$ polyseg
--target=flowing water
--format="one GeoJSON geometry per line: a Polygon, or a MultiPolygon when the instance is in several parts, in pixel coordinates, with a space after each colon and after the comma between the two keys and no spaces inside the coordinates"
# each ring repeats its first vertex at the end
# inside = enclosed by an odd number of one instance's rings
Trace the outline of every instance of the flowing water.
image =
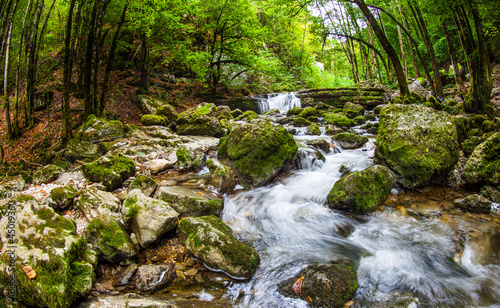
{"type": "Polygon", "coordinates": [[[285,113],[290,109],[294,107],[300,107],[301,103],[300,104],[300,99],[295,96],[295,93],[273,93],[267,95],[267,98],[262,98],[258,99],[259,108],[261,113],[262,113],[268,110],[274,109],[278,109],[281,113],[285,113]]]}
{"type": "MultiPolygon", "coordinates": [[[[225,295],[234,305],[244,307],[308,307],[305,302],[281,296],[276,289],[278,283],[292,277],[308,264],[343,261],[349,262],[356,268],[359,281],[359,287],[355,297],[355,305],[359,307],[384,307],[383,303],[405,292],[419,298],[421,307],[500,307],[500,271],[499,256],[500,252],[499,219],[497,214],[477,216],[459,213],[451,208],[452,200],[459,194],[443,188],[432,188],[418,192],[407,192],[395,189],[380,210],[370,215],[354,216],[331,210],[325,204],[326,196],[333,185],[341,176],[340,167],[344,166],[353,171],[365,169],[373,164],[374,138],[362,148],[354,150],[338,150],[325,155],[326,161],[314,160],[303,140],[313,138],[329,138],[326,136],[296,136],[302,152],[302,169],[294,171],[273,184],[252,190],[241,190],[226,198],[223,219],[237,234],[242,241],[254,247],[261,255],[261,263],[251,281],[232,284],[225,295]]],[[[295,95],[278,95],[268,98],[265,109],[279,108],[282,113],[297,104],[295,95]]]]}

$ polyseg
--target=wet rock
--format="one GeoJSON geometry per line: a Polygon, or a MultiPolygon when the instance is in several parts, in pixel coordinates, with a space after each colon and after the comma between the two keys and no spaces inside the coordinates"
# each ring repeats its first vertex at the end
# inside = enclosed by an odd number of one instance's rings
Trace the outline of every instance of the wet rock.
{"type": "Polygon", "coordinates": [[[321,264],[317,265],[310,265],[294,277],[278,284],[278,291],[284,296],[301,299],[309,303],[313,307],[330,307],[337,308],[344,307],[344,304],[354,297],[358,284],[355,270],[350,265],[336,264],[321,264]]]}
{"type": "Polygon", "coordinates": [[[101,156],[101,155],[105,154],[106,150],[98,145],[90,142],[84,141],[77,139],[73,139],[68,141],[65,151],[65,155],[66,159],[70,161],[90,159],[88,160],[94,160],[101,156]]]}
{"type": "Polygon", "coordinates": [[[98,252],[100,258],[110,262],[118,262],[122,260],[126,260],[136,255],[137,251],[129,236],[115,220],[108,216],[100,216],[102,217],[95,218],[90,222],[87,228],[87,240],[92,246],[95,251],[98,252]]]}
{"type": "Polygon", "coordinates": [[[146,114],[141,117],[141,122],[143,126],[166,126],[166,122],[164,118],[158,115],[150,114],[146,114]]]}
{"type": "Polygon", "coordinates": [[[273,116],[278,115],[280,114],[280,110],[276,108],[275,109],[271,109],[267,110],[266,111],[261,114],[263,115],[269,115],[273,116]]]}
{"type": "Polygon", "coordinates": [[[35,173],[33,176],[33,183],[37,185],[43,184],[47,184],[56,180],[59,175],[65,171],[61,168],[57,166],[53,165],[47,165],[47,166],[39,168],[35,173]]]}
{"type": "Polygon", "coordinates": [[[465,182],[462,178],[462,175],[463,169],[467,161],[467,158],[460,158],[459,160],[452,169],[449,173],[447,177],[448,182],[452,188],[459,189],[463,184],[464,186],[465,182]]]}
{"type": "Polygon", "coordinates": [[[306,135],[314,135],[318,136],[321,135],[321,131],[318,124],[314,123],[310,125],[309,125],[306,131],[306,135]]]}
{"type": "Polygon", "coordinates": [[[57,209],[65,209],[73,205],[74,200],[77,196],[78,190],[76,186],[71,184],[64,186],[55,188],[51,190],[50,195],[51,202],[55,207],[57,209]]]}
{"type": "Polygon", "coordinates": [[[108,192],[102,191],[95,188],[89,188],[82,191],[76,202],[79,210],[83,213],[86,218],[89,222],[95,218],[98,218],[102,216],[108,216],[113,217],[116,221],[120,221],[121,217],[120,210],[121,201],[112,194],[108,192]]]}
{"type": "Polygon", "coordinates": [[[359,214],[364,214],[374,211],[379,205],[383,203],[388,196],[394,184],[394,178],[386,167],[376,165],[361,171],[346,175],[336,182],[328,195],[327,202],[330,208],[343,211],[347,211],[359,214]]]}
{"type": "Polygon", "coordinates": [[[466,212],[476,213],[481,214],[489,214],[491,210],[491,202],[487,199],[482,196],[477,194],[473,194],[466,197],[462,199],[458,199],[454,200],[454,207],[466,212]]]}
{"type": "Polygon", "coordinates": [[[444,176],[449,172],[459,159],[459,150],[457,130],[450,115],[421,105],[392,105],[383,109],[380,115],[380,120],[376,144],[375,156],[378,161],[384,163],[395,172],[396,181],[407,188],[413,188],[425,185],[437,178],[444,176]]]}
{"type": "Polygon", "coordinates": [[[336,126],[328,126],[325,133],[326,135],[331,136],[344,132],[343,129],[340,128],[336,126]]]}
{"type": "Polygon", "coordinates": [[[500,191],[490,186],[485,186],[480,190],[480,194],[484,197],[490,200],[495,203],[500,203],[500,191]]]}
{"type": "Polygon", "coordinates": [[[385,296],[382,300],[375,301],[371,301],[370,299],[360,301],[356,301],[352,307],[355,308],[369,307],[372,308],[384,308],[391,307],[395,308],[398,307],[413,308],[417,308],[419,303],[419,299],[413,294],[409,292],[395,292],[385,296]]]}
{"type": "Polygon", "coordinates": [[[226,139],[222,139],[218,152],[218,157],[220,161],[232,167],[238,177],[240,184],[246,187],[257,187],[266,184],[279,174],[286,162],[291,160],[295,156],[298,147],[293,138],[283,126],[274,124],[260,120],[254,120],[252,123],[244,125],[230,133],[226,139]]]}
{"type": "Polygon", "coordinates": [[[123,308],[177,308],[178,306],[165,300],[153,298],[149,296],[141,296],[133,293],[129,293],[124,295],[114,296],[110,295],[100,296],[91,300],[87,302],[84,302],[77,307],[80,308],[100,308],[104,307],[123,308]]]}
{"type": "Polygon", "coordinates": [[[354,122],[348,118],[348,117],[341,113],[325,113],[324,116],[324,122],[327,124],[331,124],[344,129],[348,128],[354,125],[354,122]]]}
{"type": "Polygon", "coordinates": [[[149,293],[162,288],[169,284],[175,277],[175,266],[169,263],[167,264],[162,264],[154,265],[152,264],[139,266],[135,276],[136,288],[141,291],[149,293]]]}
{"type": "Polygon", "coordinates": [[[345,149],[353,149],[358,148],[362,146],[369,141],[367,137],[364,137],[349,133],[341,133],[333,136],[332,139],[333,141],[338,142],[341,147],[345,149]]]}
{"type": "Polygon", "coordinates": [[[118,156],[104,157],[90,164],[83,165],[83,175],[89,180],[95,182],[101,182],[111,191],[121,187],[123,182],[135,174],[136,171],[134,162],[130,159],[120,155],[116,155],[118,156]]]}
{"type": "Polygon", "coordinates": [[[119,121],[108,121],[104,119],[98,118],[93,115],[90,115],[82,126],[77,133],[76,138],[85,141],[91,142],[95,142],[112,139],[124,136],[124,129],[122,123],[119,121]]]}
{"type": "Polygon", "coordinates": [[[138,267],[139,266],[133,263],[118,273],[117,274],[115,278],[116,278],[115,286],[119,287],[120,286],[125,286],[129,284],[131,280],[134,276],[137,271],[138,267]]]}
{"type": "Polygon", "coordinates": [[[222,271],[230,276],[234,278],[250,278],[255,271],[260,261],[259,255],[254,249],[239,242],[234,235],[231,229],[218,218],[214,216],[204,216],[202,217],[188,218],[182,219],[178,227],[178,235],[181,242],[185,244],[190,253],[194,254],[194,257],[202,262],[209,268],[222,271]]]}
{"type": "Polygon", "coordinates": [[[348,118],[353,119],[360,116],[363,116],[365,112],[365,108],[362,106],[358,104],[355,104],[351,102],[347,102],[343,107],[343,112],[348,118]]]}
{"type": "Polygon", "coordinates": [[[166,202],[179,213],[181,217],[191,217],[211,215],[219,216],[221,211],[222,211],[224,202],[222,196],[216,195],[216,194],[206,190],[184,186],[161,186],[155,195],[155,198],[166,202]]]}
{"type": "Polygon", "coordinates": [[[494,186],[500,186],[500,133],[495,133],[477,147],[474,151],[464,167],[462,178],[468,183],[472,184],[483,183],[483,182],[494,186]]]}
{"type": "Polygon", "coordinates": [[[305,107],[298,115],[298,116],[306,119],[312,116],[317,116],[318,114],[317,110],[315,108],[311,107],[305,107]]]}
{"type": "Polygon", "coordinates": [[[258,114],[255,112],[251,110],[247,110],[236,118],[234,119],[237,121],[244,121],[248,122],[250,121],[258,118],[258,114]]]}
{"type": "Polygon", "coordinates": [[[222,129],[217,118],[217,108],[214,104],[202,103],[195,108],[191,108],[179,115],[176,121],[178,125],[177,131],[179,135],[214,136],[222,136],[222,129]]]}
{"type": "Polygon", "coordinates": [[[236,118],[243,114],[243,113],[244,112],[239,109],[234,109],[231,113],[234,119],[235,118],[236,118]]]}
{"type": "Polygon", "coordinates": [[[300,117],[297,117],[293,119],[293,126],[298,127],[306,127],[311,125],[312,124],[311,121],[308,120],[304,118],[300,117]]]}
{"type": "Polygon", "coordinates": [[[137,237],[139,243],[142,247],[146,247],[158,239],[162,235],[176,227],[179,214],[173,209],[166,202],[148,197],[142,193],[138,188],[130,192],[128,197],[123,203],[121,211],[123,221],[126,227],[133,231],[137,237]]]}
{"type": "Polygon", "coordinates": [[[414,82],[409,85],[408,84],[408,88],[413,97],[419,101],[423,102],[427,100],[427,99],[431,94],[429,91],[417,82],[414,82]]]}
{"type": "Polygon", "coordinates": [[[317,149],[321,150],[326,153],[329,153],[330,151],[330,145],[327,140],[321,139],[317,139],[313,140],[308,140],[306,143],[311,146],[317,149]]]}
{"type": "Polygon", "coordinates": [[[206,162],[210,172],[210,177],[211,175],[210,183],[215,187],[222,193],[229,193],[233,191],[237,183],[237,180],[233,171],[219,162],[215,159],[210,159],[206,162]]]}
{"type": "MultiPolygon", "coordinates": [[[[14,254],[16,266],[15,284],[18,292],[16,298],[19,304],[24,306],[41,307],[70,307],[77,298],[88,295],[91,291],[94,279],[94,268],[98,259],[93,252],[87,249],[86,242],[83,237],[76,235],[75,223],[57,214],[48,205],[41,205],[33,201],[18,202],[18,211],[16,217],[16,238],[17,249],[14,254]],[[21,265],[31,266],[35,271],[36,277],[30,280],[21,269],[21,265]]],[[[10,281],[10,273],[7,269],[11,261],[10,250],[5,247],[0,253],[0,281],[10,281]]],[[[8,233],[9,227],[9,216],[5,215],[0,221],[0,236],[3,244],[9,243],[8,233]]]]}
{"type": "Polygon", "coordinates": [[[286,112],[286,116],[290,117],[291,116],[297,116],[304,110],[300,107],[294,107],[290,109],[286,112]]]}
{"type": "Polygon", "coordinates": [[[154,159],[156,160],[152,160],[149,168],[152,174],[156,174],[171,168],[173,168],[177,160],[173,161],[165,159],[154,159]]]}
{"type": "Polygon", "coordinates": [[[200,154],[196,155],[191,150],[184,148],[178,148],[176,151],[177,162],[176,165],[179,171],[184,172],[194,171],[198,171],[203,168],[204,160],[204,154],[200,154]]]}
{"type": "Polygon", "coordinates": [[[142,193],[149,197],[152,197],[155,191],[158,186],[157,182],[153,179],[147,176],[143,175],[138,175],[132,182],[129,187],[130,190],[137,189],[141,189],[142,193]]]}

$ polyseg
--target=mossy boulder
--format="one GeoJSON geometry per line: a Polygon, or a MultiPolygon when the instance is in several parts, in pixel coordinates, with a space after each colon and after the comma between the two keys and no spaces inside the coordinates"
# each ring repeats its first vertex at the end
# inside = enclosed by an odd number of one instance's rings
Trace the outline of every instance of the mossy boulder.
{"type": "Polygon", "coordinates": [[[293,136],[283,126],[264,121],[254,121],[250,124],[244,125],[232,131],[227,138],[221,140],[218,152],[218,158],[224,163],[232,167],[238,177],[241,184],[246,187],[257,187],[266,184],[279,174],[285,164],[295,156],[298,148],[293,136]]]}
{"type": "Polygon", "coordinates": [[[500,203],[500,191],[490,186],[487,185],[482,188],[481,187],[480,193],[481,195],[491,201],[496,203],[500,203]]]}
{"type": "Polygon", "coordinates": [[[177,169],[184,172],[193,171],[198,171],[203,168],[204,160],[204,154],[195,155],[191,150],[184,148],[178,148],[176,151],[177,162],[176,163],[177,169]]]}
{"type": "Polygon", "coordinates": [[[384,163],[395,172],[396,180],[408,189],[428,184],[431,180],[447,175],[459,159],[459,150],[457,130],[450,115],[421,105],[392,105],[383,109],[380,115],[380,120],[376,144],[375,156],[377,160],[384,163]]]}
{"type": "Polygon", "coordinates": [[[306,135],[314,135],[318,136],[321,135],[321,131],[318,124],[314,123],[310,125],[309,125],[306,131],[306,135]]]}
{"type": "Polygon", "coordinates": [[[83,141],[79,139],[73,139],[68,141],[65,151],[65,155],[66,159],[70,161],[81,160],[94,160],[98,158],[106,153],[106,149],[98,144],[96,144],[91,142],[83,141]]]}
{"type": "Polygon", "coordinates": [[[101,182],[111,191],[121,187],[123,182],[132,176],[134,176],[136,171],[134,162],[129,158],[119,155],[113,155],[115,156],[105,157],[90,164],[84,165],[82,169],[85,177],[89,180],[95,182],[101,182]]]}
{"type": "Polygon", "coordinates": [[[307,144],[308,145],[320,150],[321,150],[326,153],[328,153],[332,150],[330,150],[330,145],[327,140],[321,139],[317,139],[313,140],[309,140],[306,142],[307,144]]]}
{"type": "Polygon", "coordinates": [[[270,109],[265,111],[265,112],[262,113],[262,115],[270,115],[272,116],[277,115],[281,113],[279,109],[275,108],[274,109],[270,109]]]}
{"type": "Polygon", "coordinates": [[[89,222],[95,218],[106,216],[114,217],[116,221],[120,221],[121,217],[120,211],[121,201],[111,193],[99,190],[94,187],[90,187],[80,192],[80,196],[76,200],[77,207],[89,222]]]}
{"type": "Polygon", "coordinates": [[[343,107],[343,112],[348,118],[353,119],[360,116],[363,116],[365,112],[365,108],[362,106],[358,104],[355,104],[351,102],[347,102],[343,107]]]}
{"type": "Polygon", "coordinates": [[[65,171],[61,168],[57,166],[53,165],[47,165],[47,166],[39,168],[34,174],[32,179],[33,183],[34,184],[38,185],[43,184],[47,184],[56,180],[59,175],[65,171]]]}
{"type": "Polygon", "coordinates": [[[217,106],[217,118],[220,120],[225,119],[230,120],[234,118],[231,112],[231,109],[227,106],[217,106]]]}
{"type": "Polygon", "coordinates": [[[341,128],[348,128],[354,125],[354,122],[348,118],[348,117],[343,114],[339,113],[325,113],[324,116],[324,122],[327,124],[332,124],[337,126],[341,128]]]}
{"type": "Polygon", "coordinates": [[[99,258],[113,263],[128,259],[132,257],[137,253],[136,249],[129,236],[123,229],[118,222],[108,216],[102,216],[93,219],[89,224],[87,228],[87,240],[93,247],[94,251],[98,252],[99,258]]]}
{"type": "Polygon", "coordinates": [[[49,196],[56,209],[65,209],[73,205],[74,200],[77,196],[78,192],[78,188],[73,184],[68,184],[68,185],[52,189],[49,196]]]}
{"type": "Polygon", "coordinates": [[[95,142],[117,138],[124,136],[124,128],[121,122],[116,120],[109,121],[101,118],[97,118],[95,115],[90,115],[82,126],[77,133],[76,138],[85,141],[91,142],[95,142]]]}
{"type": "Polygon", "coordinates": [[[306,127],[312,124],[311,121],[308,120],[304,118],[301,117],[297,117],[293,119],[293,126],[300,127],[306,127]]]}
{"type": "Polygon", "coordinates": [[[148,114],[153,114],[160,108],[166,105],[167,105],[167,103],[161,100],[156,99],[152,97],[142,95],[138,95],[140,96],[137,96],[136,103],[143,113],[148,114]]]}
{"type": "Polygon", "coordinates": [[[353,118],[353,122],[357,125],[361,125],[366,123],[366,118],[363,116],[360,116],[353,118]]]}
{"type": "Polygon", "coordinates": [[[148,197],[142,193],[138,188],[130,192],[127,198],[124,202],[121,209],[122,219],[126,227],[136,235],[139,243],[144,248],[149,246],[167,232],[175,228],[177,224],[179,214],[166,202],[148,197]]]}
{"type": "Polygon", "coordinates": [[[297,116],[304,110],[300,107],[294,107],[290,109],[286,112],[286,116],[297,116]]]}
{"type": "Polygon", "coordinates": [[[466,157],[470,157],[470,156],[474,151],[477,146],[485,141],[486,139],[482,137],[478,136],[473,136],[464,141],[462,148],[463,151],[466,157]]]}
{"type": "Polygon", "coordinates": [[[178,226],[178,235],[181,242],[185,244],[189,252],[193,254],[196,259],[204,263],[208,268],[216,270],[222,271],[231,277],[239,279],[246,279],[251,277],[254,273],[260,261],[259,255],[253,248],[238,241],[229,227],[217,217],[213,216],[201,216],[203,217],[187,218],[182,219],[178,226]]]}
{"type": "Polygon", "coordinates": [[[358,281],[356,276],[356,272],[351,266],[343,264],[317,264],[310,265],[295,276],[278,284],[278,292],[287,297],[296,298],[301,299],[313,307],[335,308],[346,307],[343,305],[353,298],[358,287],[358,281]],[[296,282],[301,280],[300,292],[295,292],[296,282]]]}
{"type": "Polygon", "coordinates": [[[243,113],[244,112],[239,109],[236,109],[232,110],[231,115],[234,117],[232,118],[236,118],[243,114],[243,113]]]}
{"type": "Polygon", "coordinates": [[[237,180],[233,171],[229,167],[225,166],[215,159],[208,159],[206,162],[210,172],[210,183],[222,193],[229,193],[233,191],[237,183],[237,180]]]}
{"type": "Polygon", "coordinates": [[[462,178],[468,183],[473,184],[484,183],[499,187],[500,185],[500,133],[495,133],[482,143],[477,146],[464,167],[462,178]]]}
{"type": "Polygon", "coordinates": [[[130,190],[136,189],[140,189],[145,195],[151,197],[154,193],[156,189],[158,186],[157,182],[153,179],[145,175],[138,175],[132,182],[129,187],[130,190]]]}
{"type": "Polygon", "coordinates": [[[178,211],[180,217],[193,217],[211,215],[219,216],[223,208],[224,202],[223,197],[207,190],[185,186],[161,186],[155,195],[155,198],[167,202],[177,213],[178,211]]]}
{"type": "Polygon", "coordinates": [[[173,106],[169,105],[170,104],[166,104],[159,108],[155,111],[155,115],[162,116],[165,120],[166,124],[176,121],[179,115],[173,106]]]}
{"type": "Polygon", "coordinates": [[[326,128],[325,134],[329,136],[332,136],[341,133],[345,132],[344,131],[343,129],[336,126],[334,126],[328,125],[326,128]]]}
{"type": "Polygon", "coordinates": [[[235,120],[238,121],[244,121],[248,122],[250,121],[258,118],[258,114],[255,112],[251,110],[247,110],[242,114],[238,116],[235,120]]]}
{"type": "Polygon", "coordinates": [[[307,107],[303,109],[298,116],[306,119],[312,116],[317,116],[318,114],[317,110],[315,108],[311,107],[307,107]]]}
{"type": "Polygon", "coordinates": [[[332,141],[334,141],[338,143],[342,148],[347,149],[353,149],[358,148],[362,146],[369,141],[367,137],[361,136],[356,135],[351,133],[341,133],[333,136],[332,137],[332,141]]]}
{"type": "Polygon", "coordinates": [[[460,209],[461,211],[473,213],[484,214],[489,214],[491,210],[491,202],[484,197],[478,194],[473,194],[463,198],[454,200],[454,207],[460,209]]]}
{"type": "Polygon", "coordinates": [[[94,271],[97,261],[96,255],[91,251],[87,249],[87,243],[84,238],[76,234],[76,227],[72,221],[57,214],[48,205],[40,205],[33,201],[27,201],[19,205],[16,219],[15,230],[17,239],[13,244],[17,245],[17,251],[12,255],[5,245],[9,242],[8,233],[9,217],[5,216],[0,222],[0,235],[3,246],[0,255],[0,285],[9,287],[11,274],[8,268],[11,261],[15,263],[15,284],[17,288],[16,299],[21,306],[56,308],[62,307],[69,308],[76,299],[90,294],[95,276],[94,271]],[[21,268],[21,265],[31,267],[36,274],[36,278],[30,279],[21,268]]]}
{"type": "Polygon", "coordinates": [[[177,133],[180,135],[211,136],[217,137],[222,135],[222,129],[217,118],[217,107],[211,103],[202,103],[196,107],[187,110],[179,115],[176,122],[178,124],[177,133]]]}
{"type": "Polygon", "coordinates": [[[345,176],[336,182],[327,197],[327,203],[330,208],[338,210],[352,212],[358,214],[365,214],[373,211],[381,204],[385,201],[394,185],[394,179],[389,170],[383,166],[375,165],[364,170],[352,173],[345,176]]]}
{"type": "Polygon", "coordinates": [[[141,122],[143,126],[164,126],[166,125],[166,121],[165,120],[162,116],[151,114],[146,114],[141,117],[141,122]]]}

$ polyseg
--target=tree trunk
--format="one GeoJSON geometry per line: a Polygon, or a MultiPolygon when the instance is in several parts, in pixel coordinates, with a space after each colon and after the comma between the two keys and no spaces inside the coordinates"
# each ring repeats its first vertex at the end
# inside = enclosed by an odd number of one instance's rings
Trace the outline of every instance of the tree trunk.
{"type": "Polygon", "coordinates": [[[84,64],[83,77],[83,90],[85,98],[85,117],[95,113],[93,106],[92,81],[92,67],[94,50],[95,34],[96,22],[97,16],[98,0],[95,0],[93,5],[87,38],[86,45],[85,60],[84,64]]]}
{"type": "Polygon", "coordinates": [[[404,72],[398,57],[393,47],[388,40],[380,26],[374,16],[369,9],[364,1],[365,0],[354,0],[368,21],[379,41],[382,46],[386,52],[394,68],[396,75],[400,91],[401,96],[405,99],[410,97],[410,95],[404,72]]]}
{"type": "Polygon", "coordinates": [[[3,89],[4,93],[5,114],[6,126],[6,133],[7,139],[11,139],[13,137],[12,128],[10,117],[10,104],[8,92],[8,79],[9,57],[10,43],[11,37],[12,25],[12,21],[10,21],[6,35],[5,46],[5,56],[4,79],[4,85],[3,89]]]}
{"type": "Polygon", "coordinates": [[[408,71],[406,57],[404,47],[403,36],[402,38],[401,27],[398,25],[397,24],[399,43],[400,43],[401,55],[403,66],[404,73],[407,79],[408,75],[408,71]]]}
{"type": "Polygon", "coordinates": [[[71,48],[72,31],[73,23],[73,14],[76,2],[76,0],[71,0],[67,18],[65,38],[64,55],[64,62],[63,85],[63,104],[62,102],[63,117],[64,131],[62,139],[63,143],[65,143],[72,138],[72,132],[71,113],[69,100],[70,96],[72,63],[71,59],[73,51],[71,48]]]}

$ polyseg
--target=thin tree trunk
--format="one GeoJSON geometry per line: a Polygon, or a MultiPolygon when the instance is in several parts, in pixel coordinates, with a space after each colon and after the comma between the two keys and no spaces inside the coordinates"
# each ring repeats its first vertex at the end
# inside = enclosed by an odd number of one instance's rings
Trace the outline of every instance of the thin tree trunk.
{"type": "MultiPolygon", "coordinates": [[[[407,34],[407,39],[409,47],[413,65],[414,68],[415,78],[419,78],[420,76],[419,72],[418,67],[413,49],[413,44],[410,37],[407,34]]],[[[402,9],[400,5],[398,5],[399,12],[400,12],[403,25],[405,29],[409,29],[408,26],[405,15],[403,13],[402,9]]]]}
{"type": "Polygon", "coordinates": [[[11,139],[13,137],[12,128],[10,117],[10,104],[8,92],[8,79],[9,57],[9,53],[11,36],[12,26],[12,20],[9,24],[8,29],[6,35],[5,59],[4,76],[4,85],[3,89],[4,93],[5,115],[6,125],[6,131],[7,139],[11,139]]]}
{"type": "Polygon", "coordinates": [[[70,96],[72,62],[71,60],[73,51],[71,48],[73,14],[75,6],[76,0],[71,0],[67,18],[65,38],[64,57],[63,89],[63,101],[62,105],[63,115],[64,131],[62,139],[63,143],[65,143],[72,138],[72,132],[71,113],[69,100],[70,96]]]}
{"type": "Polygon", "coordinates": [[[406,78],[408,77],[408,70],[405,52],[404,47],[403,39],[401,31],[401,27],[398,25],[397,24],[399,43],[400,43],[401,55],[404,73],[406,78]]]}
{"type": "Polygon", "coordinates": [[[86,47],[84,67],[83,76],[83,88],[85,99],[85,117],[95,113],[95,110],[93,109],[92,80],[92,68],[94,49],[95,33],[97,14],[98,4],[98,0],[95,0],[93,5],[87,38],[86,47]]]}

